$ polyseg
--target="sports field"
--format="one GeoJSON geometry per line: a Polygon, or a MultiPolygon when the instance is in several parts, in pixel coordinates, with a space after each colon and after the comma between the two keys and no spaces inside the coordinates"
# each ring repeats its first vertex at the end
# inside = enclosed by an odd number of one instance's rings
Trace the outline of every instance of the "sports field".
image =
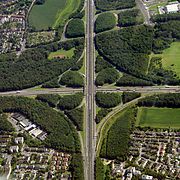
{"type": "Polygon", "coordinates": [[[37,30],[46,30],[50,27],[56,28],[57,26],[62,25],[65,23],[65,19],[66,21],[71,13],[72,13],[79,7],[81,0],[45,0],[45,3],[42,5],[34,5],[30,13],[29,18],[29,22],[30,26],[35,28],[37,30]]]}
{"type": "Polygon", "coordinates": [[[162,61],[163,67],[165,67],[167,69],[171,69],[175,71],[180,78],[180,42],[173,42],[170,47],[170,48],[167,49],[163,51],[162,57],[162,61]]]}
{"type": "Polygon", "coordinates": [[[66,51],[62,49],[55,52],[51,52],[48,57],[49,60],[50,58],[50,60],[57,57],[61,58],[65,57],[63,58],[71,58],[74,54],[74,52],[75,48],[73,48],[71,49],[67,51],[66,51]]]}
{"type": "Polygon", "coordinates": [[[144,107],[140,107],[138,110],[137,120],[136,122],[136,126],[146,127],[159,128],[180,128],[180,109],[162,108],[157,108],[153,107],[149,108],[144,107]]]}

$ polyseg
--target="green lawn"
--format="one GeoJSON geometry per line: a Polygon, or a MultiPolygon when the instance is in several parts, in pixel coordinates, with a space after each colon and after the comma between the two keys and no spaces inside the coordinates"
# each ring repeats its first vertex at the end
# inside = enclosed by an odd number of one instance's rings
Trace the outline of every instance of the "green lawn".
{"type": "Polygon", "coordinates": [[[71,49],[67,51],[66,51],[62,49],[55,52],[51,52],[48,57],[49,60],[50,58],[50,60],[54,58],[56,56],[64,56],[66,58],[71,58],[74,54],[74,52],[75,48],[73,48],[71,49]]]}
{"type": "Polygon", "coordinates": [[[163,51],[162,58],[163,67],[174,70],[180,78],[180,42],[175,42],[171,44],[171,47],[163,51]]]}
{"type": "Polygon", "coordinates": [[[142,107],[138,109],[138,114],[137,119],[136,126],[146,127],[159,128],[180,128],[180,109],[162,108],[158,108],[152,107],[150,108],[142,107]]]}
{"type": "Polygon", "coordinates": [[[42,5],[34,5],[31,11],[29,16],[29,20],[30,26],[35,27],[35,29],[40,30],[45,29],[43,30],[47,30],[50,27],[56,28],[57,26],[62,25],[64,24],[65,20],[67,20],[70,14],[76,10],[78,8],[81,1],[82,0],[46,0],[44,4],[42,5]]]}

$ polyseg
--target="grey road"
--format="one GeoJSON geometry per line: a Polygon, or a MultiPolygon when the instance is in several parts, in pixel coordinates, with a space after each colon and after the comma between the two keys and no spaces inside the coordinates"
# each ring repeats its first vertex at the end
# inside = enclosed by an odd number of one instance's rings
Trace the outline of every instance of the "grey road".
{"type": "Polygon", "coordinates": [[[146,6],[144,5],[142,0],[136,0],[137,7],[139,8],[144,18],[144,23],[148,25],[152,25],[151,21],[150,20],[150,15],[148,10],[146,6]]]}
{"type": "Polygon", "coordinates": [[[94,50],[94,40],[93,36],[94,24],[94,4],[93,0],[89,0],[87,1],[86,16],[86,64],[86,87],[85,91],[86,99],[86,127],[85,131],[86,135],[85,148],[86,155],[85,166],[85,179],[88,180],[94,180],[94,170],[95,150],[95,143],[94,139],[95,127],[95,120],[94,122],[95,115],[95,102],[94,97],[95,93],[94,76],[95,78],[94,69],[95,65],[94,50]]]}

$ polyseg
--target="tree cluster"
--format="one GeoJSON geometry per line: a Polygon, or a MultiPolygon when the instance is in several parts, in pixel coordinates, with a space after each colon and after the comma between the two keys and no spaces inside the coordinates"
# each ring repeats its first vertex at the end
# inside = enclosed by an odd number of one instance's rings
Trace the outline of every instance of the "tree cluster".
{"type": "Polygon", "coordinates": [[[59,88],[60,86],[59,82],[59,78],[55,78],[51,80],[43,84],[42,83],[42,88],[59,88]]]}
{"type": "Polygon", "coordinates": [[[67,38],[73,38],[80,37],[85,35],[84,28],[84,24],[83,20],[79,19],[80,18],[76,18],[71,20],[70,20],[67,26],[65,34],[67,38]]]}
{"type": "Polygon", "coordinates": [[[97,157],[95,161],[95,180],[103,180],[104,178],[105,170],[103,162],[102,162],[100,157],[97,157]]]}
{"type": "Polygon", "coordinates": [[[103,13],[99,15],[98,16],[95,22],[95,32],[97,33],[112,29],[116,26],[116,18],[114,14],[110,12],[105,12],[107,13],[103,13]]]}
{"type": "Polygon", "coordinates": [[[159,94],[147,97],[143,99],[139,100],[138,105],[138,106],[153,107],[151,106],[160,107],[177,108],[180,108],[180,94],[178,93],[168,93],[164,94],[159,94]]]}
{"type": "Polygon", "coordinates": [[[109,10],[122,9],[131,8],[135,6],[136,5],[135,0],[95,0],[95,4],[97,9],[105,11],[109,10]]]}
{"type": "Polygon", "coordinates": [[[137,98],[141,96],[141,94],[136,92],[131,93],[133,92],[123,92],[122,97],[122,102],[125,103],[132,101],[132,100],[137,98]]]}
{"type": "Polygon", "coordinates": [[[114,68],[106,68],[99,72],[96,78],[95,84],[98,86],[101,86],[107,83],[110,84],[114,83],[118,80],[119,76],[119,72],[114,68]]]}
{"type": "Polygon", "coordinates": [[[98,112],[96,116],[95,120],[97,124],[109,113],[112,109],[106,108],[101,108],[98,112]]]}
{"type": "Polygon", "coordinates": [[[54,106],[55,108],[59,100],[60,96],[57,94],[40,94],[42,95],[37,95],[36,99],[38,100],[46,103],[50,106],[54,108],[54,106]]]}
{"type": "Polygon", "coordinates": [[[102,58],[99,54],[96,58],[95,65],[95,72],[97,73],[106,68],[112,68],[113,67],[109,62],[104,60],[103,57],[102,58]]]}
{"type": "Polygon", "coordinates": [[[131,9],[133,10],[123,11],[125,12],[120,12],[118,15],[118,25],[121,26],[125,27],[128,26],[137,25],[143,23],[143,19],[141,17],[140,10],[138,9],[131,9]]]}
{"type": "Polygon", "coordinates": [[[152,43],[153,35],[153,28],[148,26],[140,25],[142,26],[136,26],[125,28],[119,30],[101,33],[102,34],[97,34],[95,39],[96,47],[97,48],[100,55],[101,55],[108,61],[112,64],[116,66],[118,70],[124,71],[128,73],[133,74],[136,76],[144,76],[147,70],[149,58],[148,56],[151,52],[152,43]]]}
{"type": "Polygon", "coordinates": [[[4,114],[0,114],[0,132],[10,132],[14,131],[14,129],[12,125],[7,119],[8,118],[6,114],[2,113],[4,114]]]}
{"type": "Polygon", "coordinates": [[[96,103],[99,107],[106,108],[111,108],[116,106],[121,103],[121,95],[118,93],[109,93],[97,92],[95,97],[96,101],[96,103]]]}
{"type": "Polygon", "coordinates": [[[65,113],[68,117],[74,124],[76,126],[78,131],[83,131],[83,126],[84,114],[84,110],[83,105],[82,107],[74,109],[67,111],[65,111],[65,113]]]}
{"type": "Polygon", "coordinates": [[[61,96],[58,104],[58,108],[61,110],[70,110],[75,108],[78,107],[81,103],[83,99],[83,93],[75,93],[77,94],[70,95],[66,95],[62,97],[61,96]]]}
{"type": "Polygon", "coordinates": [[[81,69],[83,65],[84,61],[84,58],[82,58],[73,66],[72,66],[71,70],[73,71],[77,71],[81,69]]]}
{"type": "Polygon", "coordinates": [[[145,80],[138,78],[135,77],[127,74],[123,74],[123,75],[116,83],[117,86],[150,86],[154,84],[150,81],[145,80]]]}
{"type": "Polygon", "coordinates": [[[61,151],[78,152],[80,151],[80,145],[77,133],[75,129],[71,123],[68,118],[65,117],[63,113],[59,112],[58,112],[52,108],[51,108],[46,104],[36,100],[30,98],[24,97],[16,97],[10,96],[12,97],[0,97],[0,112],[17,112],[22,114],[26,117],[32,122],[36,124],[43,130],[48,133],[47,137],[44,142],[47,147],[50,147],[61,151]]]}
{"type": "Polygon", "coordinates": [[[60,84],[63,85],[68,86],[66,87],[71,87],[76,88],[83,87],[84,85],[84,81],[83,77],[79,72],[75,71],[69,71],[65,72],[62,76],[60,80],[60,84]]]}

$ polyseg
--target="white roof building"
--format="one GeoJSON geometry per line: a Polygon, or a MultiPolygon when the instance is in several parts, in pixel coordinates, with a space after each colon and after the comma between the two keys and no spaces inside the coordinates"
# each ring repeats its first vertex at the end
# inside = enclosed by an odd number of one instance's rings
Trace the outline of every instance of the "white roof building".
{"type": "Polygon", "coordinates": [[[173,3],[175,4],[170,4],[165,6],[165,9],[167,13],[175,13],[179,11],[179,3],[173,3]]]}
{"type": "Polygon", "coordinates": [[[153,180],[153,176],[146,175],[142,175],[142,180],[153,180]]]}

